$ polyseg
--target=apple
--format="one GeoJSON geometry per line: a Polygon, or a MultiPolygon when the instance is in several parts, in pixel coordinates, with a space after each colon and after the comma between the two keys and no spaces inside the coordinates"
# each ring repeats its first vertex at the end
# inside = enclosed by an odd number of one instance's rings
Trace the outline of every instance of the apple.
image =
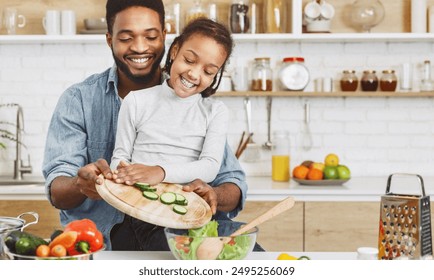
{"type": "Polygon", "coordinates": [[[310,166],[310,168],[314,168],[320,170],[320,171],[324,171],[324,168],[326,166],[322,163],[317,162],[313,162],[310,166]]]}
{"type": "Polygon", "coordinates": [[[331,166],[325,166],[324,169],[323,174],[324,172],[324,178],[327,179],[338,179],[338,172],[337,167],[331,166]]]}
{"type": "Polygon", "coordinates": [[[349,179],[351,177],[351,173],[349,168],[347,166],[343,165],[338,165],[337,168],[338,175],[339,179],[349,179]]]}

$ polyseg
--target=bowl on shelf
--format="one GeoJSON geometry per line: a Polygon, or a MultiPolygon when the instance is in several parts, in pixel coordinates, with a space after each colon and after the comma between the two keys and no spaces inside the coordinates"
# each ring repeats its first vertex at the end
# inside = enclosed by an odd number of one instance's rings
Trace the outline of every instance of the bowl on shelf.
{"type": "Polygon", "coordinates": [[[242,222],[226,221],[213,221],[201,228],[192,230],[168,228],[164,229],[165,235],[171,251],[174,257],[178,260],[241,260],[246,258],[252,251],[255,245],[258,229],[259,228],[255,227],[243,234],[235,237],[229,236],[234,232],[246,224],[242,222]],[[217,226],[214,225],[210,226],[208,225],[217,222],[217,226]],[[211,232],[215,236],[209,236],[211,232]]]}
{"type": "Polygon", "coordinates": [[[107,29],[107,26],[106,19],[102,17],[100,18],[88,18],[84,19],[84,25],[87,31],[88,30],[103,30],[107,29]]]}

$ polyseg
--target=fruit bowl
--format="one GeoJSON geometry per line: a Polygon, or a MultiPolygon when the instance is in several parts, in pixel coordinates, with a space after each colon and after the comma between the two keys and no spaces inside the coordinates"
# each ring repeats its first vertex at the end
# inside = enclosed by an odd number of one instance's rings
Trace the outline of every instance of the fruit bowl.
{"type": "Polygon", "coordinates": [[[164,230],[169,247],[174,257],[178,260],[240,260],[245,259],[248,254],[253,250],[256,240],[258,228],[256,227],[241,235],[234,237],[229,236],[246,223],[230,221],[227,220],[223,221],[218,221],[212,221],[198,229],[189,230],[166,228],[164,230]]]}
{"type": "Polygon", "coordinates": [[[346,182],[350,180],[351,179],[335,179],[315,180],[309,180],[293,178],[292,179],[301,185],[320,186],[338,186],[342,185],[346,182]]]}
{"type": "Polygon", "coordinates": [[[71,256],[57,257],[41,257],[30,255],[22,255],[10,252],[10,250],[6,247],[8,246],[4,246],[6,254],[13,260],[93,260],[93,255],[104,250],[105,250],[105,244],[101,249],[97,250],[97,251],[86,254],[75,255],[71,256]]]}

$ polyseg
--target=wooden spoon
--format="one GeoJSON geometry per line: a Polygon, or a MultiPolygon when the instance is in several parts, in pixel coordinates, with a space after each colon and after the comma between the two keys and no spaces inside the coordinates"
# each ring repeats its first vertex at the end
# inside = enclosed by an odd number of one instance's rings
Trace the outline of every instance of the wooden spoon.
{"type": "Polygon", "coordinates": [[[288,197],[283,200],[253,220],[230,235],[230,237],[220,238],[217,237],[213,238],[207,238],[201,243],[197,249],[196,253],[198,260],[215,260],[222,250],[225,243],[230,242],[231,238],[242,234],[253,228],[258,225],[272,218],[285,211],[290,209],[294,206],[295,202],[293,197],[288,197]]]}

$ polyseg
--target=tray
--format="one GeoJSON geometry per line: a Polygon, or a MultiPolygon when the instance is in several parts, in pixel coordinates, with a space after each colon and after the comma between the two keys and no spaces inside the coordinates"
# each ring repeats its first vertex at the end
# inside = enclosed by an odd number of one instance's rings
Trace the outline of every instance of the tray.
{"type": "Polygon", "coordinates": [[[338,186],[342,185],[346,182],[350,180],[351,179],[339,179],[319,180],[308,180],[292,178],[292,179],[301,185],[312,186],[338,186]]]}

